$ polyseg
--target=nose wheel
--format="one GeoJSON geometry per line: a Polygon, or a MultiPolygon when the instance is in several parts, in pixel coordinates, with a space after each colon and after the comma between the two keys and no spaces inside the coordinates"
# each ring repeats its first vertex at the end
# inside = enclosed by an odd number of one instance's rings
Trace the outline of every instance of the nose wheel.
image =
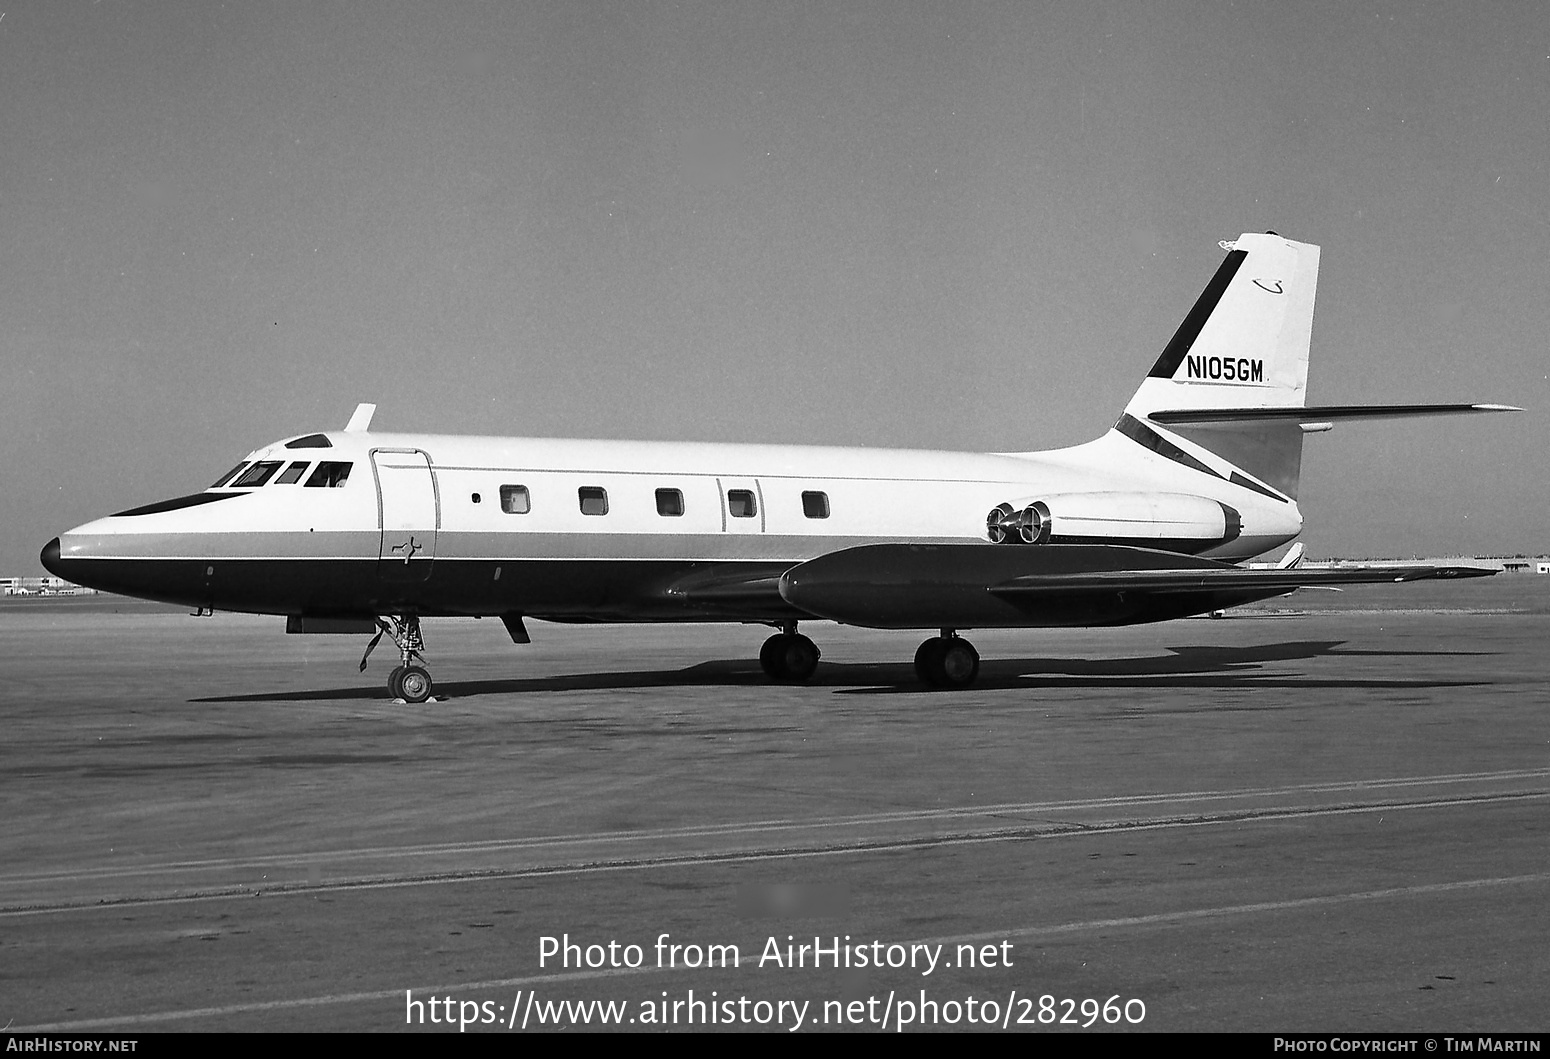
{"type": "Polygon", "coordinates": [[[423,667],[415,665],[399,667],[395,670],[397,677],[395,698],[402,698],[408,703],[423,703],[430,698],[433,685],[429,672],[423,667]]]}
{"type": "Polygon", "coordinates": [[[387,687],[392,698],[415,704],[423,703],[431,699],[433,684],[429,671],[421,664],[424,642],[417,615],[378,619],[379,631],[369,644],[360,663],[360,670],[364,672],[370,655],[384,635],[391,636],[400,653],[400,663],[391,672],[387,681],[387,687]]]}
{"type": "Polygon", "coordinates": [[[972,644],[958,636],[953,630],[943,630],[943,634],[924,641],[916,652],[915,665],[917,674],[923,682],[932,687],[957,688],[968,687],[977,678],[980,662],[979,654],[972,644]]]}

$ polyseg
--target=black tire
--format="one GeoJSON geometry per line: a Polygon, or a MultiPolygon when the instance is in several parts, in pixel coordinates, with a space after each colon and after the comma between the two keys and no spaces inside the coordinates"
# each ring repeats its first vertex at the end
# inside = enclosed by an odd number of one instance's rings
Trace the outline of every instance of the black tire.
{"type": "Polygon", "coordinates": [[[778,681],[784,678],[785,634],[775,634],[768,638],[761,647],[759,658],[761,668],[770,679],[778,681]]]}
{"type": "Polygon", "coordinates": [[[941,680],[938,674],[941,666],[941,660],[949,642],[945,637],[933,637],[923,642],[917,650],[914,662],[917,675],[921,681],[929,686],[940,686],[941,680]]]}
{"type": "Polygon", "coordinates": [[[977,650],[967,641],[960,638],[953,638],[947,642],[937,661],[936,674],[939,678],[939,686],[957,688],[969,687],[975,680],[979,672],[980,660],[977,650]]]}
{"type": "Polygon", "coordinates": [[[804,635],[796,634],[782,638],[787,642],[783,645],[782,658],[783,679],[791,682],[804,683],[811,679],[817,667],[821,654],[815,643],[804,635]]]}
{"type": "Polygon", "coordinates": [[[433,686],[430,674],[423,667],[412,665],[405,668],[399,679],[400,696],[407,702],[416,704],[425,702],[430,698],[433,686]]]}
{"type": "Polygon", "coordinates": [[[391,672],[387,681],[387,687],[390,694],[390,698],[397,699],[403,697],[403,693],[399,683],[404,671],[405,667],[401,665],[397,665],[391,672]]]}

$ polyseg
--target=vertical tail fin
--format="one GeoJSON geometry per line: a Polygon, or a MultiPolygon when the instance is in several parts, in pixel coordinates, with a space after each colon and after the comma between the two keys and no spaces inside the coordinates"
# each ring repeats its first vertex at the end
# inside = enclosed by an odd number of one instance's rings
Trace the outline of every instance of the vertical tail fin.
{"type": "MultiPolygon", "coordinates": [[[[1146,417],[1154,411],[1224,408],[1297,408],[1305,406],[1308,361],[1320,248],[1269,234],[1246,234],[1223,246],[1229,253],[1127,406],[1115,429],[1145,446],[1186,463],[1202,462],[1164,435],[1146,417]]],[[[1205,423],[1164,429],[1232,465],[1245,477],[1295,498],[1300,470],[1303,430],[1297,421],[1205,423]]]]}

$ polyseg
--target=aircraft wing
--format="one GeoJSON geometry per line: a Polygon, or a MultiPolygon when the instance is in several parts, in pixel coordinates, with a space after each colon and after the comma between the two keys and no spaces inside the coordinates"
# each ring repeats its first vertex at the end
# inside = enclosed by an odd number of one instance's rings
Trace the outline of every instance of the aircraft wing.
{"type": "Polygon", "coordinates": [[[1194,556],[1121,545],[880,544],[843,549],[787,569],[778,579],[780,597],[800,611],[845,623],[880,628],[948,628],[1118,625],[1180,617],[1281,595],[1303,586],[1488,576],[1496,570],[1464,565],[1392,564],[1326,569],[1282,568],[1252,569],[1194,556]]]}
{"type": "Polygon", "coordinates": [[[1009,625],[1125,624],[1146,615],[1148,620],[1198,613],[1287,593],[1301,587],[1491,576],[1497,570],[1460,564],[1378,564],[1332,568],[1248,568],[1177,553],[1121,545],[1045,545],[1029,547],[982,544],[877,544],[839,550],[802,563],[739,564],[709,563],[662,586],[663,596],[682,606],[685,620],[725,618],[772,621],[800,617],[820,617],[856,625],[887,628],[962,627],[1009,625]]]}
{"type": "Polygon", "coordinates": [[[1286,592],[1299,587],[1464,578],[1494,575],[1495,569],[1463,565],[1375,564],[1352,567],[1312,569],[1250,569],[1238,567],[1210,570],[1116,570],[1069,574],[1029,574],[987,588],[990,593],[1003,596],[1089,591],[1192,592],[1232,589],[1275,589],[1286,592]]]}

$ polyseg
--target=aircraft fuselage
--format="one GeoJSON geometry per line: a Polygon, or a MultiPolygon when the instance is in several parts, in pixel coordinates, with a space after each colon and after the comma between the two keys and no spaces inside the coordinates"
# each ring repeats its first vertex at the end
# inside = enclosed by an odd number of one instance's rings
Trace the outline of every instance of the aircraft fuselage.
{"type": "MultiPolygon", "coordinates": [[[[988,544],[985,513],[1003,503],[1019,508],[1041,497],[1106,497],[1104,510],[1055,510],[1053,543],[1118,543],[1228,560],[1257,554],[1294,537],[1302,525],[1296,505],[1196,474],[1159,458],[1129,475],[1103,474],[1105,445],[1133,446],[1113,434],[1087,446],[1041,454],[972,454],[931,451],[410,435],[332,432],[297,448],[278,441],[246,456],[247,469],[274,463],[262,484],[221,488],[87,523],[62,535],[51,567],[77,583],[193,607],[294,615],[525,615],[565,621],[779,621],[808,616],[773,592],[740,594],[720,587],[770,578],[815,557],[867,544],[988,544]],[[322,464],[350,464],[345,481],[332,487],[310,480],[322,464]]],[[[1095,616],[1086,605],[1079,614],[1006,612],[1002,625],[1091,624],[1095,616]]],[[[257,480],[256,469],[232,480],[257,480]]]]}

